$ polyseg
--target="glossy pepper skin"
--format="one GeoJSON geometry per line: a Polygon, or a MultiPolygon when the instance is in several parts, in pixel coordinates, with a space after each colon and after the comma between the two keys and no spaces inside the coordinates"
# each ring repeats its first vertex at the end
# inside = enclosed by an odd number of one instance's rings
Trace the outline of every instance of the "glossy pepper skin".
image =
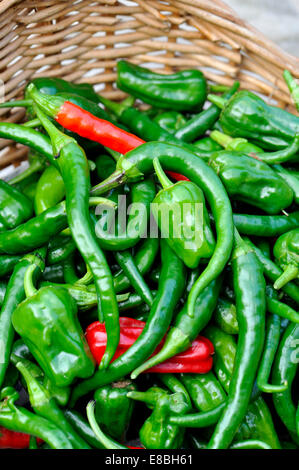
{"type": "Polygon", "coordinates": [[[200,109],[206,99],[207,89],[206,81],[202,73],[198,70],[184,70],[170,75],[160,74],[154,72],[148,69],[135,65],[123,60],[117,62],[117,86],[122,90],[138,98],[147,103],[162,109],[181,111],[193,110],[200,109]]]}
{"type": "Polygon", "coordinates": [[[114,382],[95,391],[94,398],[96,402],[95,407],[95,416],[97,421],[103,430],[105,432],[118,441],[122,442],[124,441],[126,432],[130,422],[134,406],[134,402],[127,397],[128,393],[136,390],[136,387],[134,383],[128,380],[122,380],[124,381],[114,382]]]}
{"type": "Polygon", "coordinates": [[[15,188],[9,184],[2,180],[0,180],[0,230],[2,231],[11,229],[19,225],[27,220],[32,216],[33,212],[32,201],[24,195],[15,188]]]}
{"type": "MultiPolygon", "coordinates": [[[[255,94],[249,91],[242,90],[234,95],[226,102],[222,102],[223,109],[220,115],[220,123],[224,132],[234,137],[244,137],[250,140],[264,149],[278,150],[287,146],[294,138],[299,126],[299,118],[296,116],[278,107],[268,105],[264,100],[255,94]]],[[[210,97],[216,105],[220,100],[215,101],[210,97]]]]}
{"type": "Polygon", "coordinates": [[[294,279],[298,279],[299,273],[299,227],[280,236],[276,241],[273,248],[273,254],[275,258],[277,263],[283,270],[283,274],[275,281],[274,286],[277,289],[279,289],[285,285],[285,284],[294,279]]]}
{"type": "Polygon", "coordinates": [[[88,378],[94,371],[94,363],[76,316],[77,312],[76,304],[65,289],[57,287],[46,287],[40,289],[32,296],[23,301],[13,313],[12,321],[15,329],[20,335],[45,373],[56,386],[68,386],[77,378],[88,378]],[[22,321],[26,316],[26,322],[22,321]]]}
{"type": "Polygon", "coordinates": [[[44,171],[38,181],[34,198],[34,204],[35,214],[38,215],[50,208],[54,206],[63,200],[65,196],[65,188],[63,180],[61,175],[56,166],[50,165],[44,171]]]}
{"type": "Polygon", "coordinates": [[[172,134],[174,134],[182,125],[186,124],[187,121],[183,114],[180,113],[176,111],[164,111],[166,112],[159,113],[153,120],[162,128],[168,132],[172,134]]]}
{"type": "Polygon", "coordinates": [[[176,425],[170,423],[170,416],[179,415],[183,415],[190,409],[190,405],[184,394],[178,392],[170,394],[163,389],[157,387],[153,387],[145,392],[130,392],[128,395],[131,399],[136,400],[145,401],[148,406],[154,410],[149,418],[145,421],[139,432],[140,439],[145,448],[150,449],[176,449],[181,447],[185,433],[176,425]]]}
{"type": "Polygon", "coordinates": [[[234,153],[227,151],[220,151],[212,155],[209,162],[211,166],[219,176],[225,186],[227,191],[231,198],[242,201],[259,208],[270,214],[277,214],[283,209],[291,205],[293,198],[293,192],[287,183],[283,180],[265,163],[241,153],[234,153]]]}
{"type": "Polygon", "coordinates": [[[208,215],[206,210],[204,196],[202,191],[197,185],[190,181],[181,181],[174,184],[166,177],[158,160],[154,160],[154,166],[163,189],[156,195],[151,206],[153,215],[161,231],[162,235],[170,246],[182,260],[186,266],[192,269],[197,267],[202,258],[209,258],[213,253],[215,246],[214,236],[210,227],[208,215]],[[199,234],[202,228],[202,236],[199,234]]]}
{"type": "Polygon", "coordinates": [[[246,413],[253,387],[259,359],[262,353],[265,331],[265,311],[266,307],[265,294],[265,283],[262,266],[252,249],[235,232],[235,247],[232,257],[233,280],[236,297],[237,318],[239,326],[239,335],[233,373],[230,382],[227,404],[208,444],[208,448],[227,448],[231,443],[236,432],[246,413]]]}

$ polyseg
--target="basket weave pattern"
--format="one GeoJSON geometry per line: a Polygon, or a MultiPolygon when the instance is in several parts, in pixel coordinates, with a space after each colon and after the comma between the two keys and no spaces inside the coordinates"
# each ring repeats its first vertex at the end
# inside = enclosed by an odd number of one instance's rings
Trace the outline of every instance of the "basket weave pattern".
{"type": "MultiPolygon", "coordinates": [[[[70,81],[91,83],[104,96],[114,100],[123,99],[126,95],[115,87],[115,66],[118,59],[123,58],[150,68],[155,67],[158,71],[167,73],[188,68],[200,68],[210,82],[230,85],[238,78],[242,87],[255,91],[274,101],[277,105],[295,112],[286,86],[282,78],[282,72],[286,67],[299,79],[299,59],[287,54],[257,31],[236,16],[234,12],[220,0],[97,0],[93,1],[79,0],[62,1],[50,0],[1,0],[0,5],[0,77],[4,83],[5,101],[22,97],[24,86],[30,79],[41,76],[60,77],[70,81]]],[[[27,158],[27,149],[0,138],[0,168],[27,158]]],[[[22,122],[25,113],[23,109],[18,108],[11,111],[0,109],[1,119],[13,122],[22,122]]]]}

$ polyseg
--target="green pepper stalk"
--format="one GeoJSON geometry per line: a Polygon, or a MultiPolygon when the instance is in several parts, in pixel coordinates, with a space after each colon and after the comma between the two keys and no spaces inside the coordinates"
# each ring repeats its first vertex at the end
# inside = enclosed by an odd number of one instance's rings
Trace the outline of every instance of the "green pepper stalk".
{"type": "Polygon", "coordinates": [[[24,281],[25,273],[30,266],[33,274],[36,278],[44,268],[44,261],[46,254],[46,248],[42,248],[33,254],[28,254],[17,263],[11,276],[7,287],[2,307],[0,313],[0,342],[2,350],[2,353],[0,365],[0,387],[3,383],[10,358],[10,357],[14,336],[14,331],[11,320],[14,311],[20,303],[25,299],[24,281]]]}
{"type": "Polygon", "coordinates": [[[237,315],[239,327],[239,337],[233,373],[231,378],[229,392],[226,406],[209,442],[208,448],[227,448],[231,443],[236,432],[246,413],[253,387],[259,359],[262,353],[265,331],[265,311],[266,307],[265,290],[266,285],[263,275],[263,268],[254,252],[241,238],[236,231],[235,238],[236,245],[232,257],[232,265],[236,298],[237,315]]]}
{"type": "MultiPolygon", "coordinates": [[[[216,142],[220,144],[227,150],[231,150],[239,152],[243,152],[254,158],[259,159],[259,154],[264,152],[261,148],[251,143],[246,139],[242,138],[233,138],[216,130],[211,132],[210,137],[216,142]]],[[[267,161],[268,164],[272,164],[272,167],[279,175],[281,178],[287,182],[294,193],[294,199],[297,204],[299,201],[299,178],[295,175],[290,172],[280,165],[271,163],[271,160],[267,161]]],[[[268,153],[265,158],[268,159],[270,154],[268,153]]]]}
{"type": "Polygon", "coordinates": [[[219,121],[223,131],[233,137],[243,137],[262,147],[263,149],[276,150],[285,149],[295,139],[298,132],[299,122],[299,118],[285,110],[275,106],[270,106],[261,98],[258,95],[246,90],[235,93],[228,101],[217,95],[208,95],[208,99],[222,109],[219,121]]]}
{"type": "Polygon", "coordinates": [[[275,289],[280,289],[290,281],[299,277],[299,227],[280,236],[276,241],[273,248],[273,253],[275,258],[277,262],[283,270],[283,274],[275,281],[274,286],[275,289]]]}
{"type": "Polygon", "coordinates": [[[114,355],[119,341],[120,332],[118,318],[118,308],[116,296],[113,285],[113,279],[104,254],[98,244],[95,235],[93,231],[89,214],[88,203],[90,188],[90,183],[88,166],[86,157],[83,150],[79,147],[74,139],[66,136],[55,128],[55,127],[36,106],[34,106],[37,115],[50,135],[55,155],[58,155],[58,165],[65,185],[66,195],[66,205],[68,222],[72,233],[73,238],[83,258],[93,274],[99,302],[99,319],[105,321],[107,334],[107,343],[106,350],[101,362],[100,367],[106,368],[114,355]]]}
{"type": "Polygon", "coordinates": [[[45,169],[47,159],[42,155],[36,152],[30,151],[28,157],[29,163],[29,167],[21,173],[9,180],[9,185],[14,185],[19,183],[23,181],[30,176],[41,171],[45,169]]]}
{"type": "Polygon", "coordinates": [[[96,420],[94,411],[95,403],[94,401],[90,401],[86,407],[87,417],[90,425],[98,441],[102,444],[105,449],[126,449],[128,448],[118,443],[111,438],[105,435],[104,433],[99,426],[96,420]]]}
{"type": "Polygon", "coordinates": [[[285,81],[288,87],[295,105],[297,110],[298,112],[299,110],[299,86],[296,81],[292,75],[288,70],[284,70],[283,75],[285,81]]]}
{"type": "Polygon", "coordinates": [[[0,396],[1,400],[0,405],[0,425],[8,429],[19,432],[23,432],[37,437],[42,439],[53,449],[73,449],[73,447],[66,435],[62,430],[60,426],[59,427],[52,422],[29,411],[25,408],[16,406],[15,401],[19,399],[19,395],[17,391],[11,387],[7,387],[2,390],[0,396]]]}
{"type": "Polygon", "coordinates": [[[55,400],[51,397],[47,391],[34,377],[25,363],[20,361],[16,363],[16,368],[20,371],[26,382],[30,402],[36,414],[51,421],[58,427],[62,428],[64,432],[74,448],[79,449],[88,449],[90,448],[78,434],[75,431],[65,417],[63,411],[58,406],[55,400]]]}
{"type": "Polygon", "coordinates": [[[202,258],[211,258],[215,247],[215,242],[213,234],[209,224],[209,220],[205,205],[204,196],[202,190],[195,184],[190,181],[181,181],[174,184],[170,181],[164,172],[157,157],[153,161],[154,168],[163,189],[156,196],[152,205],[152,212],[163,236],[169,245],[177,254],[182,260],[186,266],[192,269],[197,267],[202,258]],[[166,210],[171,210],[171,216],[165,227],[165,217],[167,218],[166,210]],[[199,234],[201,227],[203,232],[202,238],[199,234]],[[180,233],[182,226],[185,232],[180,233]],[[202,211],[202,218],[199,216],[202,211]]]}

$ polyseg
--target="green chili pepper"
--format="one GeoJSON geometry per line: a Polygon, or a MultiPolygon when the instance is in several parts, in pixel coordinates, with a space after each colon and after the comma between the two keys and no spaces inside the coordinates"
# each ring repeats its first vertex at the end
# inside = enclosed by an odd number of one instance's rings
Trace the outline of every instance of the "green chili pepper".
{"type": "Polygon", "coordinates": [[[262,353],[265,331],[265,310],[266,306],[265,295],[265,283],[262,266],[252,249],[235,233],[235,240],[236,245],[232,257],[232,265],[236,298],[237,317],[239,326],[239,336],[234,368],[231,379],[228,397],[226,406],[209,442],[208,448],[227,448],[233,440],[234,435],[246,413],[252,391],[259,358],[262,353]]]}
{"type": "Polygon", "coordinates": [[[243,137],[249,139],[254,143],[265,149],[269,149],[278,150],[287,146],[294,138],[299,126],[299,118],[296,116],[278,107],[266,104],[264,100],[257,95],[249,91],[243,90],[233,95],[227,102],[221,97],[212,95],[208,95],[208,99],[222,109],[220,117],[220,123],[224,132],[234,137],[243,137]]]}
{"type": "Polygon", "coordinates": [[[47,258],[47,265],[51,265],[63,262],[76,250],[76,246],[72,238],[67,236],[58,234],[50,240],[48,247],[47,258]]]}
{"type": "Polygon", "coordinates": [[[236,306],[231,302],[219,296],[213,318],[216,324],[223,331],[228,334],[238,334],[239,330],[237,318],[236,306]]]}
{"type": "Polygon", "coordinates": [[[7,287],[7,283],[3,282],[0,282],[0,307],[2,307],[4,300],[7,287]]]}
{"type": "Polygon", "coordinates": [[[233,217],[234,223],[237,229],[241,234],[248,235],[253,235],[263,237],[273,237],[278,236],[288,231],[298,227],[299,221],[299,211],[298,211],[285,215],[262,215],[234,214],[233,217]]]}
{"type": "MultiPolygon", "coordinates": [[[[175,133],[175,137],[185,142],[191,142],[203,135],[213,126],[219,117],[221,110],[217,106],[212,104],[211,106],[193,117],[175,133]]],[[[239,86],[239,82],[235,82],[233,86],[228,90],[224,93],[223,98],[228,100],[238,90],[239,86]]],[[[203,148],[203,150],[214,150],[207,148],[203,148]]]]}
{"type": "Polygon", "coordinates": [[[80,449],[86,449],[90,448],[76,432],[74,431],[55,401],[48,393],[46,389],[38,382],[30,372],[30,370],[23,361],[16,363],[16,368],[20,371],[26,382],[29,395],[30,403],[37,415],[47,419],[63,429],[67,437],[74,447],[80,449]]]}
{"type": "Polygon", "coordinates": [[[66,418],[70,423],[75,431],[89,444],[92,448],[103,449],[104,447],[98,439],[87,421],[83,417],[79,412],[73,409],[65,409],[64,414],[66,418]]]}
{"type": "Polygon", "coordinates": [[[21,258],[21,256],[19,255],[0,255],[0,277],[2,278],[6,276],[7,275],[11,274],[14,268],[17,263],[21,258]]]}
{"type": "Polygon", "coordinates": [[[169,75],[159,74],[148,69],[135,65],[123,60],[117,62],[117,86],[122,90],[147,103],[162,109],[182,111],[192,110],[201,108],[206,98],[207,90],[207,86],[206,81],[201,71],[197,70],[185,70],[169,75]]]}
{"type": "Polygon", "coordinates": [[[212,371],[205,374],[186,374],[184,373],[180,374],[180,378],[188,391],[193,404],[195,408],[201,411],[209,411],[221,404],[226,400],[226,394],[224,390],[219,382],[216,378],[212,371]]]}
{"type": "Polygon", "coordinates": [[[298,354],[295,348],[298,348],[299,332],[299,324],[290,323],[287,327],[281,339],[274,363],[272,373],[272,379],[274,384],[280,384],[286,382],[288,386],[286,390],[279,392],[273,393],[273,401],[276,412],[290,433],[291,436],[295,443],[299,444],[299,440],[296,428],[296,408],[292,396],[292,385],[294,381],[298,367],[298,354]]]}
{"type": "Polygon", "coordinates": [[[153,302],[153,297],[152,293],[150,289],[144,280],[134,261],[133,257],[129,251],[125,251],[121,252],[116,252],[115,256],[118,263],[130,281],[132,286],[135,290],[138,293],[145,303],[151,306],[153,302]]]}
{"type": "Polygon", "coordinates": [[[56,386],[69,386],[76,377],[86,378],[93,374],[94,368],[94,363],[76,315],[77,311],[76,304],[66,289],[59,287],[44,287],[36,290],[32,282],[32,270],[30,266],[26,272],[24,285],[27,298],[13,312],[12,321],[14,329],[18,332],[45,373],[56,386]],[[26,323],[22,320],[26,316],[26,323]]]}
{"type": "MultiPolygon", "coordinates": [[[[151,268],[156,258],[159,248],[159,238],[149,237],[144,240],[140,246],[138,244],[136,248],[139,246],[134,257],[134,262],[141,275],[145,275],[151,268]]],[[[116,293],[122,292],[130,287],[130,282],[123,271],[121,270],[114,275],[114,288],[116,293]]]]}
{"type": "Polygon", "coordinates": [[[65,185],[67,216],[73,238],[86,264],[88,264],[90,269],[93,274],[99,302],[99,318],[105,321],[107,332],[107,346],[100,367],[107,367],[115,352],[119,341],[119,336],[118,307],[116,297],[113,286],[113,281],[111,273],[105,257],[97,242],[96,238],[91,225],[88,204],[90,188],[90,183],[88,166],[86,157],[84,151],[78,146],[74,140],[58,131],[55,127],[35,105],[36,113],[51,137],[54,151],[58,158],[59,171],[60,171],[65,185]]]}
{"type": "Polygon", "coordinates": [[[65,188],[63,180],[61,175],[56,167],[51,165],[45,169],[38,182],[35,195],[34,202],[36,216],[48,209],[53,207],[64,199],[65,195],[65,188]]]}
{"type": "Polygon", "coordinates": [[[293,200],[293,190],[265,163],[239,152],[222,151],[214,153],[209,162],[211,166],[218,174],[231,198],[245,202],[261,209],[269,214],[274,214],[278,213],[283,209],[290,206],[293,200]]]}
{"type": "Polygon", "coordinates": [[[209,137],[205,137],[193,143],[193,145],[200,149],[208,152],[212,152],[222,150],[222,148],[219,144],[209,137]]]}
{"type": "Polygon", "coordinates": [[[189,394],[187,390],[181,381],[178,379],[176,374],[168,373],[160,373],[162,374],[158,374],[159,380],[173,393],[180,393],[184,395],[187,403],[188,403],[190,408],[191,408],[191,400],[189,394]]]}
{"type": "Polygon", "coordinates": [[[141,334],[131,347],[111,364],[107,370],[97,371],[92,378],[83,382],[74,388],[70,403],[74,403],[81,396],[96,388],[103,386],[124,377],[141,364],[152,354],[164,336],[171,321],[174,309],[181,296],[184,289],[185,281],[185,272],[183,264],[175,254],[168,246],[165,241],[161,238],[161,245],[162,267],[158,290],[147,321],[145,326],[141,334]]]}
{"type": "Polygon", "coordinates": [[[169,394],[162,389],[153,387],[145,392],[129,392],[128,397],[134,400],[145,401],[149,407],[153,409],[153,411],[149,418],[145,421],[139,432],[140,439],[145,448],[150,449],[173,449],[180,448],[184,437],[184,432],[176,425],[169,422],[169,417],[175,415],[180,415],[184,414],[190,409],[190,405],[186,400],[185,395],[181,393],[177,393],[169,394]]]}
{"type": "Polygon", "coordinates": [[[33,212],[32,204],[30,199],[9,184],[2,180],[0,180],[0,230],[2,231],[11,229],[19,225],[27,220],[32,216],[33,212]]]}
{"type": "Polygon", "coordinates": [[[29,167],[25,170],[17,175],[13,178],[9,180],[9,184],[13,186],[22,191],[21,187],[23,187],[29,183],[29,181],[36,181],[39,176],[40,172],[45,168],[47,160],[44,155],[37,152],[31,150],[28,154],[29,167]]]}
{"type": "Polygon", "coordinates": [[[41,438],[53,449],[73,449],[71,443],[61,428],[52,422],[29,411],[25,408],[16,406],[15,402],[19,397],[19,393],[9,386],[2,390],[0,396],[2,400],[0,404],[0,425],[8,429],[15,431],[22,432],[41,438]]]}
{"type": "Polygon", "coordinates": [[[95,403],[94,401],[90,401],[87,406],[86,409],[87,417],[90,425],[97,439],[101,444],[103,448],[110,449],[126,449],[128,448],[118,443],[111,438],[105,435],[101,429],[100,428],[96,420],[94,412],[95,403]]]}
{"type": "Polygon", "coordinates": [[[115,170],[116,163],[115,162],[111,156],[104,154],[103,155],[99,155],[95,160],[97,175],[98,181],[102,181],[109,177],[115,170]]]}
{"type": "Polygon", "coordinates": [[[283,391],[287,388],[287,384],[285,383],[278,385],[272,385],[268,383],[268,381],[271,371],[272,366],[276,351],[278,347],[280,339],[280,332],[281,326],[280,321],[280,317],[276,315],[268,315],[266,322],[266,335],[264,349],[261,359],[258,371],[257,378],[257,384],[260,390],[264,392],[271,393],[276,392],[283,391]]]}
{"type": "Polygon", "coordinates": [[[180,113],[176,111],[164,111],[166,112],[159,113],[153,120],[163,129],[172,134],[174,134],[181,127],[186,124],[187,121],[185,117],[180,113]]]}
{"type": "Polygon", "coordinates": [[[188,268],[196,268],[202,258],[210,258],[213,253],[215,246],[214,236],[210,227],[203,194],[202,190],[195,184],[190,181],[181,181],[173,185],[163,171],[158,159],[154,159],[153,163],[156,173],[163,188],[156,196],[152,205],[152,212],[163,236],[171,247],[183,261],[188,268]],[[199,233],[200,229],[204,230],[202,238],[199,233]],[[171,217],[169,221],[169,210],[171,217]],[[182,234],[182,226],[184,230],[182,234]]]}
{"type": "Polygon", "coordinates": [[[273,253],[277,263],[283,270],[283,274],[277,279],[274,284],[274,288],[279,289],[281,288],[290,281],[294,279],[298,279],[299,273],[299,228],[296,228],[280,236],[276,241],[273,248],[273,253]]]}
{"type": "MultiPolygon", "coordinates": [[[[256,247],[249,239],[245,238],[247,244],[250,245],[255,252],[259,260],[262,264],[264,269],[264,273],[266,277],[272,281],[273,283],[280,277],[283,272],[272,260],[263,255],[263,252],[256,247]]],[[[299,305],[299,288],[295,283],[289,282],[281,288],[291,299],[293,299],[299,305]]]]}
{"type": "Polygon", "coordinates": [[[43,269],[46,250],[43,248],[31,255],[27,255],[18,262],[15,267],[8,283],[0,314],[0,337],[1,351],[0,374],[0,386],[2,385],[9,362],[14,335],[14,330],[12,324],[12,317],[13,313],[18,306],[25,298],[24,283],[24,278],[28,267],[32,267],[32,275],[37,276],[43,269]]]}
{"type": "Polygon", "coordinates": [[[127,396],[129,392],[136,390],[135,385],[130,381],[118,381],[100,388],[96,390],[94,394],[95,404],[95,416],[98,423],[103,430],[105,432],[118,441],[124,442],[126,432],[130,422],[134,406],[134,402],[127,396]]]}
{"type": "MultiPolygon", "coordinates": [[[[254,158],[259,158],[259,154],[264,151],[259,147],[250,143],[244,138],[232,138],[218,131],[214,131],[209,135],[214,141],[219,143],[227,150],[233,150],[239,152],[245,153],[254,158]]],[[[272,167],[286,183],[288,183],[290,187],[294,193],[294,199],[297,204],[299,200],[299,181],[298,177],[294,175],[278,164],[274,164],[272,167]]],[[[267,163],[271,164],[271,159],[270,154],[266,154],[261,158],[266,160],[267,163]]]]}

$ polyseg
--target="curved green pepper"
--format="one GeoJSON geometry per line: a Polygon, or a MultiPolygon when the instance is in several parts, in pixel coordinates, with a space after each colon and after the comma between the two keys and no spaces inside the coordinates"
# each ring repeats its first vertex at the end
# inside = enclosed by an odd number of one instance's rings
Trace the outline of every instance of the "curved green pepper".
{"type": "Polygon", "coordinates": [[[206,99],[207,91],[207,86],[206,81],[201,71],[197,70],[184,70],[170,75],[160,74],[154,72],[148,69],[135,65],[121,59],[117,64],[117,86],[122,90],[147,103],[162,109],[183,111],[200,109],[206,99]]]}
{"type": "Polygon", "coordinates": [[[277,263],[283,270],[283,274],[277,279],[274,284],[274,288],[279,289],[290,281],[294,279],[298,279],[299,273],[299,227],[280,236],[276,241],[273,248],[273,253],[277,263]]]}
{"type": "Polygon", "coordinates": [[[40,178],[38,182],[34,198],[34,205],[36,216],[48,209],[54,206],[63,200],[65,196],[65,188],[63,180],[61,174],[55,166],[51,165],[45,169],[40,178]]]}

